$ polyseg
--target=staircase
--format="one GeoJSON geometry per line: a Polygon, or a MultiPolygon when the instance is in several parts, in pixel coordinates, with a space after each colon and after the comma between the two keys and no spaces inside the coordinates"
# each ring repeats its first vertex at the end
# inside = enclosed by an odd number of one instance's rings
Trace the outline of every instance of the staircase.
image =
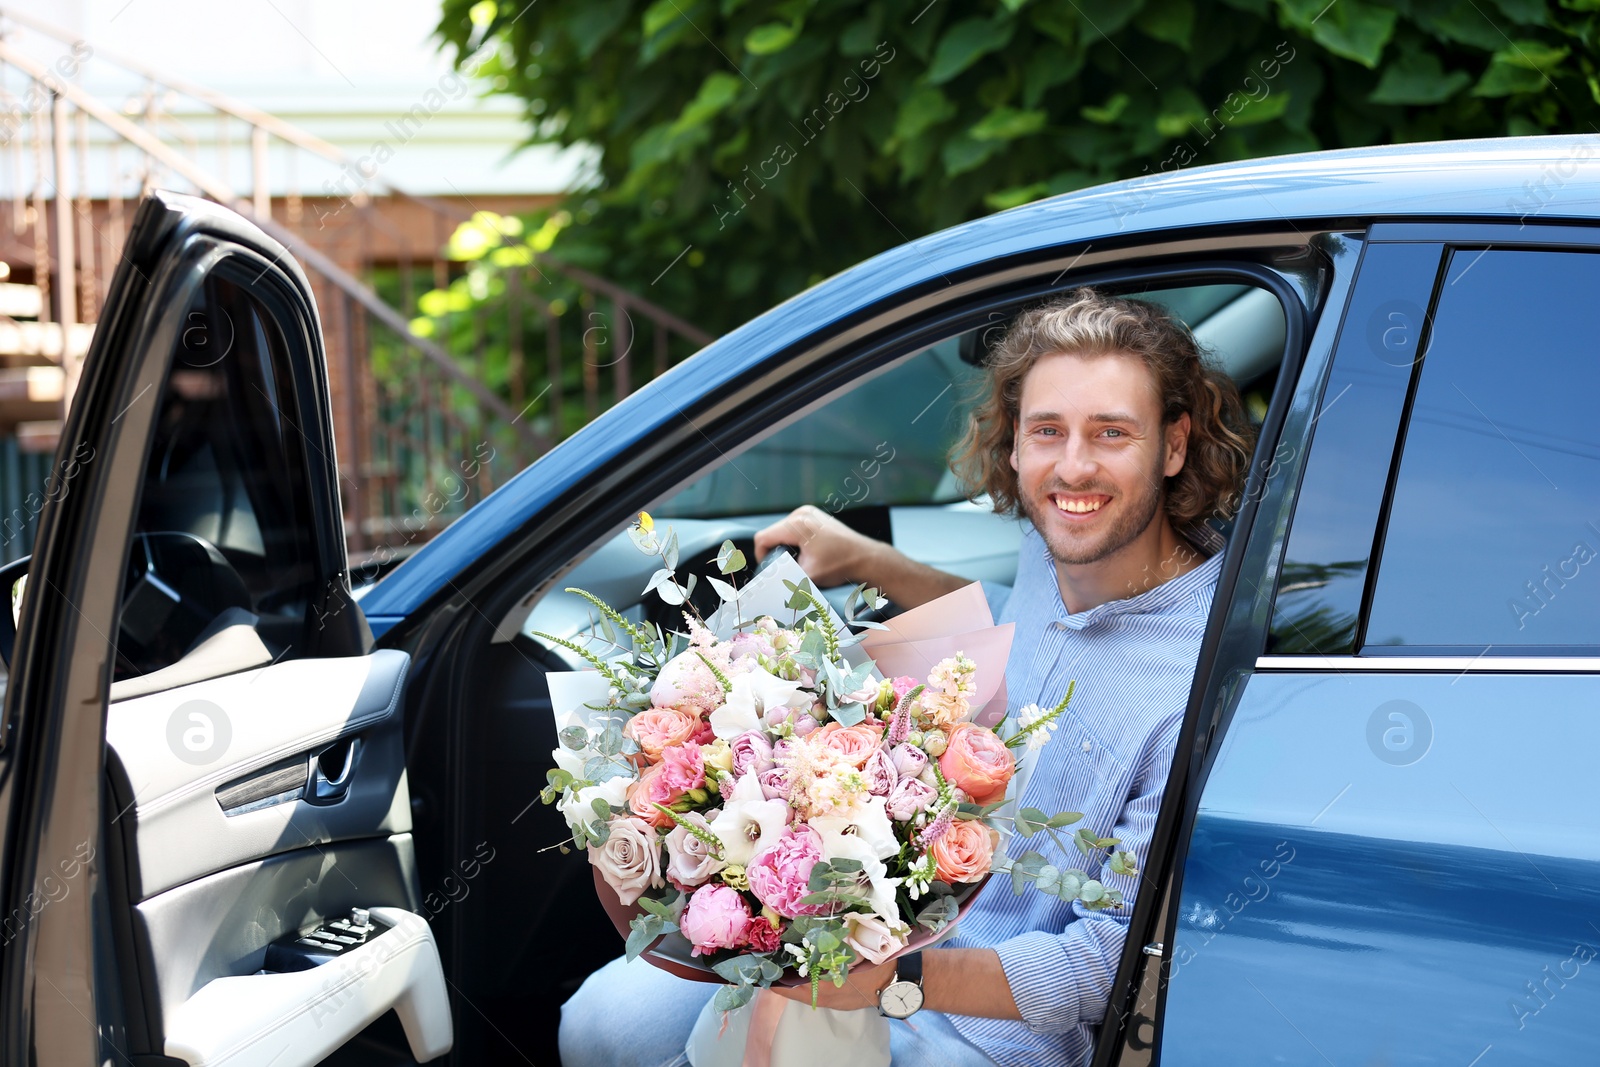
{"type": "Polygon", "coordinates": [[[343,196],[305,189],[291,176],[329,165],[362,175],[339,148],[258,109],[78,40],[52,25],[0,5],[0,508],[0,563],[27,553],[60,428],[137,199],[157,186],[201,195],[245,213],[290,250],[311,279],[323,326],[351,562],[400,560],[503,481],[606,407],[710,341],[709,335],[623,288],[537,251],[514,224],[466,200],[413,196],[374,175],[343,196]],[[478,238],[488,235],[495,282],[490,295],[456,311],[449,288],[469,267],[444,251],[452,234],[469,222],[478,238]],[[86,93],[74,79],[88,65],[108,65],[139,89],[115,104],[86,93]],[[199,123],[213,124],[209,155],[194,132],[199,123]]]}

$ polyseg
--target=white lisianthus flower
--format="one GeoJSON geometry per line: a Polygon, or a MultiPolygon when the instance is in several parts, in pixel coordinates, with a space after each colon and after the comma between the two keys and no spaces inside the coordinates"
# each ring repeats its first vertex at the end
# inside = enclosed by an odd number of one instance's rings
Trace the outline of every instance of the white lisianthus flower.
{"type": "Polygon", "coordinates": [[[857,858],[861,843],[875,859],[885,860],[895,855],[901,847],[886,809],[886,797],[874,796],[858,802],[841,813],[813,817],[808,824],[821,835],[823,858],[829,860],[838,857],[857,858]]]}
{"type": "MultiPolygon", "coordinates": [[[[877,856],[875,847],[866,838],[850,833],[837,833],[824,846],[824,860],[852,859],[861,863],[862,867],[856,886],[865,891],[871,910],[880,915],[897,915],[898,911],[895,898],[902,879],[888,877],[885,862],[877,856]]],[[[817,819],[810,823],[815,830],[817,819]]]]}
{"type": "Polygon", "coordinates": [[[731,691],[726,695],[724,703],[710,714],[709,722],[716,737],[731,740],[743,733],[762,729],[762,718],[768,710],[777,707],[809,710],[815,700],[811,694],[802,692],[799,683],[778,678],[764,669],[757,667],[733,677],[731,691]]]}
{"type": "Polygon", "coordinates": [[[599,817],[593,808],[593,802],[598,799],[606,800],[613,812],[626,811],[626,788],[630,780],[627,776],[618,776],[575,791],[567,790],[557,803],[557,808],[566,819],[570,828],[575,831],[579,825],[593,822],[599,817]]]}
{"type": "Polygon", "coordinates": [[[731,865],[747,866],[756,853],[777,842],[787,823],[789,814],[788,804],[779,799],[767,800],[755,773],[749,773],[739,779],[712,827],[722,845],[722,859],[731,865]]]}

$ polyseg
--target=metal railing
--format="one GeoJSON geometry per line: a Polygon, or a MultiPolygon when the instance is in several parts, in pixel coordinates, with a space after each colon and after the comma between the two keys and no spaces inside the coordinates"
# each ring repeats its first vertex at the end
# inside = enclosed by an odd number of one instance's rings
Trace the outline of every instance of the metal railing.
{"type": "MultiPolygon", "coordinates": [[[[331,252],[308,193],[292,179],[273,188],[273,174],[300,174],[296,160],[306,156],[344,169],[355,165],[338,147],[256,108],[89,44],[28,15],[0,6],[0,236],[8,263],[29,265],[39,293],[38,322],[26,325],[43,338],[34,354],[0,355],[0,376],[6,361],[61,367],[65,411],[92,325],[121,254],[134,202],[155,186],[194,192],[250,215],[302,262],[321,312],[340,454],[347,534],[354,558],[385,548],[398,552],[431,536],[493,487],[640,384],[710,341],[711,336],[619,286],[542,253],[499,272],[503,291],[462,311],[432,318],[433,337],[413,330],[423,292],[445,288],[464,268],[443,254],[448,236],[475,214],[470,205],[409,194],[373,175],[337,203],[354,213],[346,229],[382,238],[389,257],[331,252]],[[82,89],[77,76],[90,63],[108,65],[135,86],[119,108],[82,89]],[[381,208],[400,203],[432,220],[425,241],[409,235],[381,208]],[[53,64],[14,41],[26,31],[61,49],[53,64]],[[206,167],[195,114],[216,124],[206,167]],[[230,181],[241,149],[248,154],[247,181],[230,181]]],[[[48,434],[33,431],[34,447],[48,446],[48,434]]]]}

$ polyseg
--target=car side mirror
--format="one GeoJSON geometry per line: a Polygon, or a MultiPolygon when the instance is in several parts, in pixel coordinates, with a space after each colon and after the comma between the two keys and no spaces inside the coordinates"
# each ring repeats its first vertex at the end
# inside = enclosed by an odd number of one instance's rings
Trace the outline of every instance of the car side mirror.
{"type": "Polygon", "coordinates": [[[0,567],[0,589],[6,592],[10,610],[0,610],[0,657],[9,673],[12,661],[22,600],[28,568],[31,561],[31,554],[0,567]]]}

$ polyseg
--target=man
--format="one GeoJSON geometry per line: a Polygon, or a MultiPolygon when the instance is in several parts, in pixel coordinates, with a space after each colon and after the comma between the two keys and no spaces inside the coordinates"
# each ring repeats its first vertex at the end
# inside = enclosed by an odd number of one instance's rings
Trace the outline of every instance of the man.
{"type": "MultiPolygon", "coordinates": [[[[952,464],[974,493],[986,492],[997,511],[1029,518],[1014,586],[999,615],[1017,626],[1006,677],[1010,705],[1054,706],[1075,680],[1074,701],[1035,766],[1018,806],[1083,812],[1083,826],[1133,852],[1142,866],[1154,827],[1220,565],[1219,538],[1203,521],[1232,515],[1250,451],[1249,431],[1232,382],[1204,364],[1188,331],[1151,305],[1081,289],[1021,315],[991,355],[988,395],[975,412],[952,464]]],[[[904,1011],[907,1000],[879,1001],[890,981],[920,971],[923,1008],[912,1027],[893,1025],[895,1063],[1070,1065],[1087,1060],[1114,978],[1139,880],[1103,868],[1093,874],[1129,902],[1120,910],[1093,912],[1033,890],[1015,897],[1008,878],[991,879],[945,946],[877,967],[858,963],[843,988],[823,984],[820,1003],[827,1008],[904,1011]]],[[[758,556],[783,543],[800,546],[799,563],[821,587],[867,580],[900,605],[916,606],[967,582],[922,565],[807,506],[756,535],[758,556]]],[[[698,1008],[713,990],[632,968],[623,992],[622,966],[615,962],[593,976],[563,1010],[563,1062],[626,1062],[627,1025],[599,1005],[609,995],[652,1021],[659,1055],[637,1062],[668,1063],[683,1041],[661,1030],[661,1019],[698,1008]],[[644,999],[674,1009],[639,1011],[644,999]]],[[[1043,836],[1010,843],[1008,851],[1059,851],[1043,836]]],[[[1055,857],[1063,868],[1080,862],[1075,854],[1055,857]]],[[[780,993],[809,1001],[809,987],[780,993]]]]}

